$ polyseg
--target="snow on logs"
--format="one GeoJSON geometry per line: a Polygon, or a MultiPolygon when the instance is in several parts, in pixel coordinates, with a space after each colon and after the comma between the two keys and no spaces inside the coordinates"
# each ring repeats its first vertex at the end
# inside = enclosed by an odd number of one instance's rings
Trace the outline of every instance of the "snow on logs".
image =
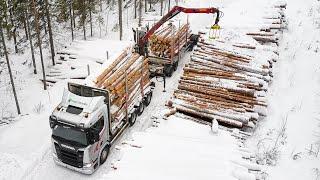
{"type": "Polygon", "coordinates": [[[260,29],[260,31],[256,32],[250,32],[246,34],[249,35],[254,39],[260,43],[262,44],[269,43],[273,43],[278,44],[279,37],[276,35],[284,29],[287,28],[287,24],[284,12],[284,9],[286,9],[286,3],[284,2],[280,2],[280,1],[275,4],[267,11],[265,16],[263,17],[264,19],[264,24],[260,29]]]}
{"type": "Polygon", "coordinates": [[[248,127],[254,127],[260,116],[266,116],[266,109],[267,105],[266,98],[266,92],[272,77],[272,70],[273,64],[278,58],[278,52],[272,44],[278,44],[282,29],[286,28],[286,22],[283,10],[287,7],[285,3],[280,2],[274,5],[265,17],[265,25],[258,31],[245,33],[263,45],[272,45],[270,46],[259,46],[243,43],[231,43],[219,41],[211,41],[204,38],[205,34],[203,34],[192,55],[189,63],[185,65],[183,74],[180,79],[178,87],[174,92],[173,104],[177,111],[187,115],[211,122],[214,118],[221,124],[239,128],[248,127]]]}
{"type": "Polygon", "coordinates": [[[159,57],[170,58],[171,58],[176,55],[187,42],[188,39],[191,32],[189,31],[190,27],[189,23],[183,25],[179,28],[178,28],[174,25],[171,23],[156,31],[150,38],[150,50],[152,54],[159,57]]]}
{"type": "Polygon", "coordinates": [[[173,102],[175,107],[179,112],[210,121],[215,118],[219,123],[238,128],[247,127],[253,127],[261,116],[265,116],[265,112],[267,105],[265,96],[269,82],[271,78],[271,65],[272,61],[268,58],[255,57],[255,52],[259,50],[253,48],[247,51],[253,52],[249,55],[244,55],[241,50],[241,47],[236,47],[230,44],[215,41],[214,44],[210,40],[206,40],[201,37],[199,42],[192,55],[189,63],[185,65],[184,72],[179,81],[178,89],[174,91],[174,98],[173,102]]]}
{"type": "Polygon", "coordinates": [[[126,108],[126,101],[128,106],[132,106],[136,103],[135,99],[139,98],[143,91],[148,88],[150,83],[149,74],[148,59],[136,53],[132,53],[128,50],[125,50],[97,77],[95,82],[97,87],[104,89],[106,89],[110,92],[110,96],[112,119],[116,121],[118,118],[118,120],[125,116],[126,108]]]}

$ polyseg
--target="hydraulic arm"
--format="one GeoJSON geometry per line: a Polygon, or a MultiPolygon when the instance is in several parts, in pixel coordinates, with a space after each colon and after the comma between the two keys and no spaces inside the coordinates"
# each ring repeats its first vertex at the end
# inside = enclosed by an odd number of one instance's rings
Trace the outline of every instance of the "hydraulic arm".
{"type": "Polygon", "coordinates": [[[151,29],[147,31],[145,35],[141,37],[140,38],[138,41],[138,45],[140,53],[141,54],[143,55],[146,44],[151,35],[163,24],[167,21],[171,19],[181,12],[188,13],[186,14],[193,13],[201,13],[212,14],[217,13],[217,14],[214,25],[218,25],[219,20],[220,16],[220,11],[216,8],[186,8],[178,6],[174,6],[171,10],[158,21],[151,29]]]}

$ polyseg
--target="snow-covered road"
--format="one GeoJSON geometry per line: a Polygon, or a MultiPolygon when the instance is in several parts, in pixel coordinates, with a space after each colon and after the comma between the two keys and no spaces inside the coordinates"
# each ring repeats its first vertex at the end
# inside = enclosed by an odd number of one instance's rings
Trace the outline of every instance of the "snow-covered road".
{"type": "MultiPolygon", "coordinates": [[[[181,60],[180,65],[176,71],[171,78],[166,78],[166,92],[163,92],[163,83],[158,81],[162,81],[162,78],[158,79],[154,79],[156,86],[151,104],[146,108],[144,112],[141,116],[137,118],[137,122],[133,127],[128,129],[116,143],[114,147],[119,144],[125,140],[130,139],[133,133],[143,131],[147,129],[151,125],[152,121],[151,117],[159,115],[165,108],[164,103],[172,97],[173,90],[177,87],[179,78],[182,72],[184,65],[189,59],[190,53],[187,53],[182,56],[181,60]]],[[[32,169],[31,172],[27,172],[23,178],[28,179],[78,179],[97,179],[101,177],[109,171],[111,167],[111,163],[119,159],[120,153],[112,149],[110,152],[109,157],[106,163],[97,170],[94,174],[90,176],[81,174],[65,168],[58,166],[54,163],[51,155],[51,151],[49,147],[48,148],[43,157],[32,169]]]]}

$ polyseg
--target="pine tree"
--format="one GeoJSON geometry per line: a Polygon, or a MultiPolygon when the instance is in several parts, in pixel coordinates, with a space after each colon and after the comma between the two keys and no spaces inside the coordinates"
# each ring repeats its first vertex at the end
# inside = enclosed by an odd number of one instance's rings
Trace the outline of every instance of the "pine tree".
{"type": "Polygon", "coordinates": [[[30,49],[31,51],[32,58],[32,62],[34,70],[34,74],[37,74],[37,70],[36,65],[34,51],[33,42],[31,34],[32,34],[30,26],[29,17],[29,13],[28,13],[29,11],[27,6],[25,9],[25,17],[27,25],[27,34],[29,38],[30,49]]]}
{"type": "Polygon", "coordinates": [[[3,19],[4,18],[0,17],[0,36],[2,43],[4,53],[8,69],[10,78],[10,80],[12,87],[14,97],[16,105],[18,115],[19,114],[21,114],[20,108],[18,100],[16,91],[12,73],[9,59],[7,50],[4,36],[2,24],[3,19]]]}
{"type": "Polygon", "coordinates": [[[51,53],[52,64],[55,65],[55,58],[54,60],[55,54],[53,40],[53,36],[52,32],[51,21],[50,15],[49,6],[48,0],[45,0],[45,12],[47,21],[49,36],[50,47],[51,53]]]}
{"type": "Polygon", "coordinates": [[[37,37],[38,43],[40,54],[41,63],[42,67],[42,72],[43,78],[44,90],[48,90],[47,89],[46,77],[44,64],[42,50],[42,45],[40,28],[39,21],[39,16],[38,12],[36,8],[35,0],[31,0],[33,8],[33,13],[35,20],[35,25],[37,37]]]}
{"type": "Polygon", "coordinates": [[[71,31],[72,41],[74,40],[74,26],[73,23],[74,25],[73,12],[72,14],[73,10],[73,0],[69,0],[69,10],[70,24],[71,31]]]}
{"type": "Polygon", "coordinates": [[[13,0],[9,0],[9,7],[8,5],[9,13],[10,23],[11,23],[10,25],[11,29],[10,34],[13,38],[14,42],[15,53],[18,53],[17,38],[16,31],[17,29],[15,23],[14,12],[15,8],[14,8],[16,4],[15,3],[13,0]]]}

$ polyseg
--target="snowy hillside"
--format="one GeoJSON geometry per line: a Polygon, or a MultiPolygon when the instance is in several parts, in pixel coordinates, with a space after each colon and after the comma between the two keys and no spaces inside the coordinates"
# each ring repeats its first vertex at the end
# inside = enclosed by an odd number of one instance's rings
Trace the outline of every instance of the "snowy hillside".
{"type": "MultiPolygon", "coordinates": [[[[259,81],[263,90],[255,95],[264,101],[268,105],[262,111],[252,108],[251,118],[244,116],[251,123],[241,129],[226,127],[199,120],[177,113],[169,117],[164,116],[168,111],[167,102],[174,99],[173,94],[176,89],[193,52],[183,54],[176,72],[171,77],[166,79],[166,91],[164,92],[162,78],[153,78],[156,85],[151,103],[137,119],[136,124],[126,130],[111,148],[107,161],[93,175],[85,175],[57,165],[52,160],[51,130],[49,124],[49,116],[61,100],[63,91],[69,81],[92,85],[96,76],[115,60],[124,49],[133,44],[132,28],[138,26],[138,18],[134,20],[134,1],[124,2],[123,22],[124,28],[123,37],[124,41],[118,41],[119,32],[116,26],[118,18],[116,6],[112,8],[108,5],[102,5],[103,26],[99,28],[97,21],[94,36],[85,40],[80,40],[82,35],[79,29],[75,33],[76,40],[72,41],[67,28],[54,25],[54,31],[57,35],[55,41],[57,47],[56,66],[50,64],[49,46],[44,48],[45,66],[47,72],[48,90],[43,90],[42,73],[34,75],[29,52],[14,54],[12,41],[8,41],[9,54],[22,114],[16,115],[12,91],[4,56],[0,59],[0,179],[115,179],[119,180],[134,179],[237,179],[241,180],[262,179],[305,179],[316,180],[320,179],[320,53],[320,0],[290,0],[286,2],[275,0],[226,0],[222,1],[202,0],[179,0],[171,2],[171,6],[177,4],[184,7],[217,7],[223,12],[219,24],[222,28],[217,42],[203,35],[202,39],[213,44],[218,49],[231,50],[256,61],[245,67],[253,69],[268,62],[272,66],[267,78],[268,83],[259,81]],[[257,37],[245,34],[262,30],[272,22],[265,18],[277,14],[274,7],[279,4],[287,4],[284,10],[287,27],[276,33],[275,38],[277,42],[261,44],[253,38],[257,37]],[[240,48],[236,45],[254,47],[255,49],[240,48]]],[[[213,15],[203,14],[181,14],[172,20],[176,23],[189,21],[193,33],[208,32],[214,20],[213,15]]],[[[142,25],[150,25],[160,19],[160,1],[154,5],[155,12],[142,13],[142,25]]],[[[219,80],[219,85],[235,86],[227,81],[219,80]]],[[[222,113],[232,116],[231,110],[222,113]]],[[[41,67],[40,61],[37,57],[37,66],[41,67]]],[[[261,77],[247,72],[250,76],[261,77]]],[[[164,1],[166,9],[168,1],[164,1]]]]}

